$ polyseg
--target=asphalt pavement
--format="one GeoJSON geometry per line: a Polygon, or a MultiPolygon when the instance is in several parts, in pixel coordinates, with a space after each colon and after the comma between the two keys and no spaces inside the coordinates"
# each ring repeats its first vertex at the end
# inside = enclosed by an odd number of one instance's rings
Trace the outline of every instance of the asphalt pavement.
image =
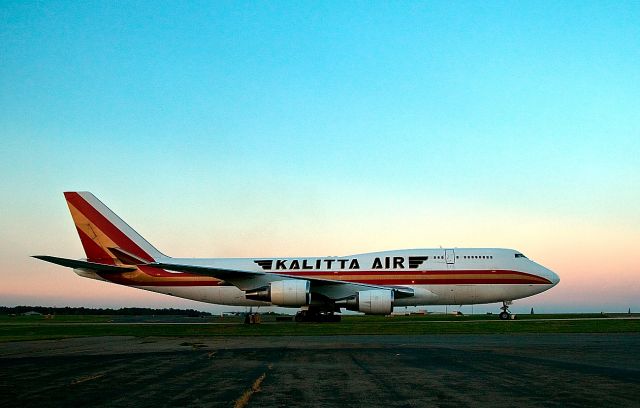
{"type": "Polygon", "coordinates": [[[240,401],[251,407],[282,407],[286,406],[349,407],[376,406],[384,407],[539,406],[640,407],[640,333],[625,334],[539,334],[493,335],[234,337],[176,338],[99,337],[1,343],[0,348],[0,407],[61,406],[123,407],[132,405],[144,407],[172,406],[229,407],[240,401]]]}

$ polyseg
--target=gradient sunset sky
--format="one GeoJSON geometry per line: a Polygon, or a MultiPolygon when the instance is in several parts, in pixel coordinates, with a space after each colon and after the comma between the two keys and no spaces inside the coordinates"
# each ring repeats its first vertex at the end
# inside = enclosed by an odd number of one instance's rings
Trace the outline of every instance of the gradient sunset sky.
{"type": "MultiPolygon", "coordinates": [[[[61,192],[88,189],[162,251],[173,256],[213,257],[326,256],[402,248],[449,247],[513,247],[561,275],[561,284],[545,293],[515,302],[513,311],[640,311],[640,2],[539,1],[521,2],[160,2],[1,2],[0,9],[0,305],[191,307],[211,311],[227,309],[81,278],[68,269],[28,258],[36,253],[76,258],[85,257],[61,192]]],[[[497,311],[496,304],[474,309],[497,311]]]]}

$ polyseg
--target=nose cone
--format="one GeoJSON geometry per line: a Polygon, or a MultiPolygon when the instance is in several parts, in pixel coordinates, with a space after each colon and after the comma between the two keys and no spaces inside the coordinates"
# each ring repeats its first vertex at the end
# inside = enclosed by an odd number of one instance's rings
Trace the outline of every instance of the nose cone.
{"type": "Polygon", "coordinates": [[[548,278],[551,282],[553,286],[557,285],[560,281],[560,277],[554,272],[550,270],[545,268],[548,274],[548,278]]]}
{"type": "Polygon", "coordinates": [[[560,280],[560,278],[556,273],[549,269],[541,265],[531,261],[533,268],[532,272],[537,275],[549,281],[552,287],[558,284],[560,280]]]}
{"type": "Polygon", "coordinates": [[[556,273],[549,269],[538,264],[538,274],[542,277],[550,281],[552,287],[558,284],[560,280],[560,278],[556,273]]]}

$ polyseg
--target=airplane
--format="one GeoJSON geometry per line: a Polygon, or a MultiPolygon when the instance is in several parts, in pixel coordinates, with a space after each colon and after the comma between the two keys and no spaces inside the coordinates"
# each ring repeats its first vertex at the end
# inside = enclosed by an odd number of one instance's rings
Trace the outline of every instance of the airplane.
{"type": "Polygon", "coordinates": [[[395,306],[458,305],[503,302],[498,318],[505,320],[512,318],[508,308],[512,301],[541,293],[558,284],[559,275],[512,249],[483,248],[406,249],[333,257],[233,258],[172,258],[160,252],[92,194],[88,192],[64,192],[65,197],[86,256],[80,260],[43,255],[33,256],[38,259],[71,268],[80,276],[198,301],[222,305],[243,306],[276,306],[300,309],[295,316],[295,321],[339,321],[343,309],[370,314],[389,315],[395,306]]]}

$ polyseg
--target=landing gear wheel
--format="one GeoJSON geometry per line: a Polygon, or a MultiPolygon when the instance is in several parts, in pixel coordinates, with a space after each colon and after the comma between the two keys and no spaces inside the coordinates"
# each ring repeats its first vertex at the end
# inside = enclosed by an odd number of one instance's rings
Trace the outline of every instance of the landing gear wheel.
{"type": "Polygon", "coordinates": [[[503,311],[499,314],[499,318],[502,320],[508,320],[511,318],[511,314],[510,314],[508,309],[510,304],[513,303],[510,301],[504,301],[502,302],[503,304],[501,308],[499,308],[503,311]]]}

